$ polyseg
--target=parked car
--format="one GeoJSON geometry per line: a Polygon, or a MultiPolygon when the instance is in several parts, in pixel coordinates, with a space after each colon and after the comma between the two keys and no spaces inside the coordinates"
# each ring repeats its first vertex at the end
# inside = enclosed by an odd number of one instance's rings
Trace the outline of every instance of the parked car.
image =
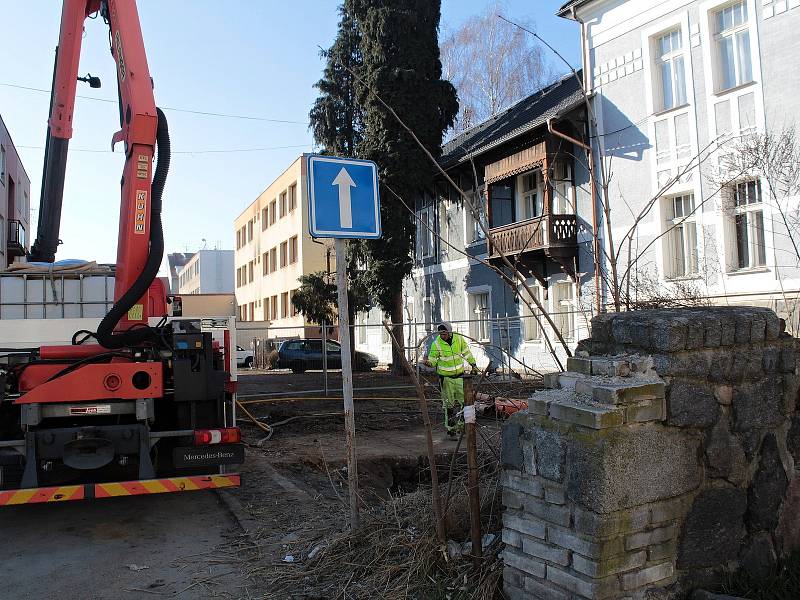
{"type": "MultiPolygon", "coordinates": [[[[307,370],[322,369],[323,365],[322,340],[316,339],[292,340],[283,342],[278,351],[278,368],[285,369],[290,369],[295,373],[301,373],[307,370]]],[[[356,351],[353,366],[353,371],[366,372],[377,366],[379,361],[377,357],[366,352],[356,351]]],[[[331,340],[327,340],[327,368],[332,369],[341,369],[341,347],[339,343],[331,340]]]]}
{"type": "Polygon", "coordinates": [[[237,359],[237,366],[242,367],[251,368],[253,364],[254,358],[254,354],[252,350],[247,350],[237,345],[236,349],[237,359]]]}

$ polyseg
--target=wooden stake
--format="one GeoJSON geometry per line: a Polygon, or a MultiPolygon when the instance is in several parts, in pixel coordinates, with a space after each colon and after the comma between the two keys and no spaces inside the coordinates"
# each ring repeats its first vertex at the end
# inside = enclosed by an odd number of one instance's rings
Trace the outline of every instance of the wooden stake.
{"type": "MultiPolygon", "coordinates": [[[[474,419],[465,414],[466,447],[468,467],[468,490],[470,514],[470,529],[472,545],[472,556],[475,567],[479,567],[482,557],[482,541],[480,515],[479,475],[478,471],[476,425],[474,419]]],[[[464,385],[465,413],[474,412],[474,393],[472,376],[464,374],[464,385]]]]}

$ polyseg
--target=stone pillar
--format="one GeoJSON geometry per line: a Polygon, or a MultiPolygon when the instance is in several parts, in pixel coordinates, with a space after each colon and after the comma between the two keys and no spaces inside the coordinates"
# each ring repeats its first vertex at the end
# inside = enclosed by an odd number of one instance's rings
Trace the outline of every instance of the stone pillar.
{"type": "Polygon", "coordinates": [[[700,583],[714,580],[724,567],[742,566],[756,573],[768,569],[775,557],[800,543],[800,529],[790,517],[800,509],[800,493],[795,476],[795,456],[800,459],[800,421],[794,409],[799,380],[795,357],[799,342],[781,333],[781,322],[770,310],[719,308],[678,311],[644,311],[600,316],[593,321],[593,337],[580,343],[578,357],[568,360],[568,372],[548,377],[549,389],[534,394],[527,410],[514,415],[503,428],[504,588],[508,598],[568,599],[643,598],[652,589],[674,598],[700,583]]]}

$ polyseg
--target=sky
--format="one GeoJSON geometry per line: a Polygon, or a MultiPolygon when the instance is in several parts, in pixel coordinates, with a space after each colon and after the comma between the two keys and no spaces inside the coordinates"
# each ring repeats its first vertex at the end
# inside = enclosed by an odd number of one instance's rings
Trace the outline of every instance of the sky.
{"type": "MultiPolygon", "coordinates": [[[[303,0],[292,2],[273,0],[138,0],[138,7],[157,106],[238,116],[233,118],[167,110],[173,154],[164,197],[165,252],[194,251],[203,247],[231,249],[234,244],[233,220],[300,154],[314,149],[307,122],[308,113],[317,95],[313,85],[321,76],[320,47],[328,47],[336,34],[338,0],[303,0]]],[[[76,105],[66,176],[58,259],[75,258],[114,263],[116,256],[120,179],[124,162],[121,143],[111,154],[110,139],[119,126],[117,103],[97,100],[116,100],[114,63],[109,53],[107,28],[100,19],[86,22],[79,73],[100,76],[104,86],[98,90],[79,83],[76,105]]],[[[59,37],[60,3],[55,0],[0,1],[5,26],[0,41],[0,112],[31,180],[32,240],[35,236],[49,93],[22,88],[50,89],[53,53],[59,37]]],[[[580,64],[578,25],[553,16],[563,0],[507,0],[505,16],[531,24],[575,66],[580,64]]],[[[487,0],[442,0],[442,34],[486,8],[487,0]]],[[[556,70],[565,71],[565,66],[554,58],[556,70]]]]}

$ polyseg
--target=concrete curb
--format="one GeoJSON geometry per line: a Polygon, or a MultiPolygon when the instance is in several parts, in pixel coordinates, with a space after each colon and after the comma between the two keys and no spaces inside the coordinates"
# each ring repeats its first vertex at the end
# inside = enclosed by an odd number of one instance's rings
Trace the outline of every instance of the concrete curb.
{"type": "Polygon", "coordinates": [[[216,492],[219,499],[231,515],[238,526],[245,534],[249,536],[261,526],[260,522],[252,517],[249,512],[231,490],[221,489],[217,489],[216,492]]]}

